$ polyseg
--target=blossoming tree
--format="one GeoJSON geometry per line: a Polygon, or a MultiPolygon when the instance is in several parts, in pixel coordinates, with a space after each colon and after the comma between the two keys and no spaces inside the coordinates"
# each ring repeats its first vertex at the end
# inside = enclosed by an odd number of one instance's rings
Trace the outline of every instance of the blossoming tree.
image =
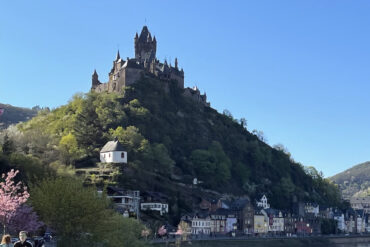
{"type": "Polygon", "coordinates": [[[0,182],[0,223],[2,224],[4,233],[5,234],[7,226],[12,218],[16,213],[17,209],[26,202],[30,195],[29,194],[26,187],[21,182],[15,183],[14,178],[20,172],[13,169],[6,174],[2,174],[2,180],[4,180],[0,182]]]}

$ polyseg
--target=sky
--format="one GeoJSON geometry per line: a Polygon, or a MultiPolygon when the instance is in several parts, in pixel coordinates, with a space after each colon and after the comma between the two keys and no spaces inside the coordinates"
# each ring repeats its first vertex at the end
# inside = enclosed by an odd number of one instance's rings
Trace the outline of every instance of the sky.
{"type": "Polygon", "coordinates": [[[0,1],[0,102],[16,106],[31,107],[37,105],[53,108],[66,104],[76,92],[89,92],[91,85],[91,75],[96,68],[100,81],[106,82],[118,48],[122,58],[134,57],[134,36],[145,24],[157,39],[157,58],[173,63],[176,56],[185,73],[185,87],[198,86],[202,93],[206,92],[212,107],[220,112],[227,108],[236,119],[247,118],[249,130],[257,129],[264,132],[269,145],[282,144],[289,150],[294,160],[306,166],[314,166],[326,176],[331,176],[352,166],[370,160],[370,94],[370,1],[333,0],[299,1],[280,0],[236,1],[201,1],[197,0],[175,1],[164,0],[154,1],[99,1],[95,0],[77,1],[0,1]]]}

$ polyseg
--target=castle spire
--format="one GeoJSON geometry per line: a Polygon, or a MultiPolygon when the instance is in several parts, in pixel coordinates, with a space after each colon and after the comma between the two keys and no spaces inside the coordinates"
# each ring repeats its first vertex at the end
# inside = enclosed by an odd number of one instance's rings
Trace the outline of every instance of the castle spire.
{"type": "Polygon", "coordinates": [[[156,39],[155,34],[153,37],[153,42],[156,43],[157,42],[156,39]]]}
{"type": "Polygon", "coordinates": [[[175,69],[178,69],[178,61],[176,57],[175,60],[175,69]]]}
{"type": "Polygon", "coordinates": [[[120,54],[118,49],[116,57],[116,61],[120,59],[120,54]]]}

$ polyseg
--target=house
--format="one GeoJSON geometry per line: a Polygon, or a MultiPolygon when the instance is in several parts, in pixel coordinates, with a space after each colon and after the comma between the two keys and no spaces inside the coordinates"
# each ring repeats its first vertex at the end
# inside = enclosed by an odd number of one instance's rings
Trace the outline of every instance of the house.
{"type": "Polygon", "coordinates": [[[270,208],[270,204],[268,204],[267,199],[268,198],[264,195],[263,195],[260,201],[257,202],[257,207],[259,207],[265,209],[270,208]]]}
{"type": "Polygon", "coordinates": [[[354,209],[362,209],[366,212],[364,213],[370,213],[370,196],[365,196],[367,197],[352,197],[350,200],[351,207],[354,209]]]}
{"type": "Polygon", "coordinates": [[[199,205],[200,209],[205,210],[207,210],[213,212],[220,208],[222,208],[223,204],[221,200],[222,199],[213,199],[207,198],[209,199],[203,198],[202,198],[200,203],[199,205]]]}
{"type": "Polygon", "coordinates": [[[251,234],[253,233],[254,225],[254,208],[249,198],[240,198],[236,200],[231,204],[230,209],[235,212],[237,219],[237,229],[241,231],[245,234],[251,234]]]}
{"type": "Polygon", "coordinates": [[[112,141],[107,142],[101,150],[100,153],[100,161],[103,163],[127,163],[127,153],[124,149],[120,142],[119,142],[117,138],[116,138],[112,141]]]}
{"type": "Polygon", "coordinates": [[[347,231],[346,230],[345,220],[343,212],[339,211],[335,211],[337,212],[334,212],[334,219],[337,223],[337,227],[339,231],[343,232],[347,231]]]}
{"type": "Polygon", "coordinates": [[[125,189],[109,186],[107,188],[107,197],[112,199],[112,200],[115,204],[117,210],[125,215],[130,215],[135,216],[139,219],[139,213],[140,195],[140,191],[123,190],[125,189]]]}
{"type": "Polygon", "coordinates": [[[259,235],[260,234],[267,234],[268,232],[269,223],[269,219],[265,211],[261,210],[256,210],[254,214],[254,233],[259,235]]]}
{"type": "Polygon", "coordinates": [[[305,203],[304,206],[304,212],[305,216],[308,215],[312,215],[316,217],[318,217],[320,211],[319,209],[319,205],[315,203],[305,203]]]}
{"type": "Polygon", "coordinates": [[[296,215],[293,214],[289,212],[284,214],[284,231],[286,235],[287,236],[291,236],[297,232],[296,225],[297,219],[296,215]]]}
{"type": "Polygon", "coordinates": [[[229,226],[236,223],[236,215],[235,213],[231,211],[226,209],[221,208],[213,212],[210,213],[211,223],[211,233],[214,234],[225,234],[231,231],[229,226]]]}
{"type": "Polygon", "coordinates": [[[212,223],[211,224],[211,219],[208,213],[196,213],[198,214],[194,214],[191,220],[191,230],[192,234],[197,235],[210,235],[211,231],[211,227],[212,223]]]}
{"type": "Polygon", "coordinates": [[[297,234],[302,235],[311,235],[313,232],[312,224],[310,224],[310,222],[304,218],[302,217],[300,217],[296,223],[297,234]]]}
{"type": "Polygon", "coordinates": [[[284,231],[284,218],[282,212],[278,210],[270,208],[266,209],[262,209],[266,212],[269,219],[269,226],[268,231],[274,234],[282,234],[284,231]]]}
{"type": "Polygon", "coordinates": [[[142,193],[142,201],[140,205],[140,209],[143,211],[158,211],[161,215],[169,213],[168,197],[165,195],[159,192],[152,192],[148,191],[142,193]]]}

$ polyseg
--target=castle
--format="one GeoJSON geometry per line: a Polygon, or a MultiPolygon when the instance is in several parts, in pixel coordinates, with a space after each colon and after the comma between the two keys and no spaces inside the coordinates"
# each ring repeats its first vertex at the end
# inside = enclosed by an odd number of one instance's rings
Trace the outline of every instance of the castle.
{"type": "Polygon", "coordinates": [[[153,76],[168,83],[175,82],[179,88],[184,89],[184,95],[204,105],[209,106],[207,102],[206,94],[202,95],[197,87],[191,88],[184,88],[184,73],[183,69],[179,69],[177,57],[175,60],[175,66],[169,65],[166,60],[162,64],[156,57],[157,42],[155,36],[152,37],[146,25],[144,26],[140,34],[136,33],[134,40],[135,50],[135,58],[128,58],[123,61],[118,50],[116,58],[113,62],[113,66],[109,74],[109,80],[105,83],[101,83],[98,78],[98,74],[95,70],[92,76],[92,85],[91,90],[98,92],[121,92],[123,87],[131,85],[141,78],[142,76],[147,75],[153,76]]]}

